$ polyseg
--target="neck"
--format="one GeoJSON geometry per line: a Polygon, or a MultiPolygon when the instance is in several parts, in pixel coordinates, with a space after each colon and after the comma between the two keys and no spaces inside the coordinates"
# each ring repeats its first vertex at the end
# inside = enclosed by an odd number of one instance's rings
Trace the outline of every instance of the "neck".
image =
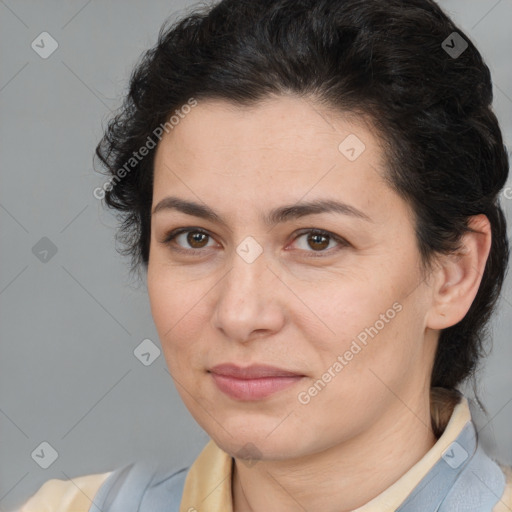
{"type": "Polygon", "coordinates": [[[319,453],[315,453],[298,459],[277,460],[262,460],[250,468],[234,459],[232,487],[234,512],[261,512],[271,510],[279,510],[283,512],[295,512],[307,510],[321,510],[325,512],[347,512],[362,506],[377,496],[394,483],[426,454],[438,440],[432,428],[429,395],[419,400],[415,407],[408,407],[400,402],[368,430],[348,441],[319,453]]]}

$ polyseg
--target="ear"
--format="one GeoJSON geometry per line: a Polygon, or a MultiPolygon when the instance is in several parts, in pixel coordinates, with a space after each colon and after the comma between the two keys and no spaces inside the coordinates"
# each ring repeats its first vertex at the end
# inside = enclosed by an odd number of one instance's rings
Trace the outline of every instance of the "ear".
{"type": "Polygon", "coordinates": [[[480,285],[491,245],[491,225],[486,215],[480,214],[470,218],[469,226],[472,230],[463,235],[461,249],[457,254],[443,255],[438,259],[440,265],[433,271],[432,290],[432,304],[427,314],[426,327],[433,329],[443,329],[454,325],[463,319],[475,298],[480,285]]]}

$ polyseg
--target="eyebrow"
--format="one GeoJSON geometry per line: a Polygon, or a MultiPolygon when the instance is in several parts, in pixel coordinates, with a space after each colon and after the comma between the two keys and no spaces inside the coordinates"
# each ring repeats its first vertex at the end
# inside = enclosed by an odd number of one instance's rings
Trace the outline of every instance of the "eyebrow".
{"type": "MultiPolygon", "coordinates": [[[[339,201],[326,199],[307,202],[303,202],[279,207],[272,210],[264,217],[265,224],[271,226],[291,220],[314,214],[329,213],[337,213],[350,216],[372,222],[374,222],[367,214],[348,204],[339,201]]],[[[227,226],[227,222],[211,208],[205,205],[173,196],[169,196],[161,200],[153,209],[152,215],[164,210],[174,210],[227,226]]]]}

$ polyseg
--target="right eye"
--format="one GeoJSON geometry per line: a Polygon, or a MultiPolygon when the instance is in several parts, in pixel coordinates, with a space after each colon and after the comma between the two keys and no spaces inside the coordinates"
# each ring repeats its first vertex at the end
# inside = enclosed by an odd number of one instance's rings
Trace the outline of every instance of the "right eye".
{"type": "Polygon", "coordinates": [[[168,246],[173,250],[181,252],[190,253],[197,252],[203,249],[211,247],[205,244],[211,236],[209,233],[199,228],[189,227],[191,228],[180,228],[173,230],[165,235],[162,243],[168,246]]]}

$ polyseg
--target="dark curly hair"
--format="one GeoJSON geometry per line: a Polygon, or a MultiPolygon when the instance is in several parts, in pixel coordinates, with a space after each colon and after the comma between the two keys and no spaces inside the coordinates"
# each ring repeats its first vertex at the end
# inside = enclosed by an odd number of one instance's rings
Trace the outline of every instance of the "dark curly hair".
{"type": "Polygon", "coordinates": [[[131,77],[129,91],[119,112],[111,119],[96,152],[110,180],[101,191],[107,206],[116,210],[122,222],[116,238],[124,243],[123,254],[132,256],[132,271],[148,265],[154,151],[134,163],[129,172],[119,173],[137,150],[190,99],[224,99],[238,105],[252,105],[269,96],[289,93],[313,99],[330,108],[369,119],[379,135],[385,152],[387,179],[390,185],[414,210],[417,243],[425,270],[430,268],[436,254],[457,253],[471,215],[486,214],[492,226],[492,244],[479,290],[465,318],[441,332],[430,385],[453,390],[476,371],[478,360],[484,355],[488,322],[498,299],[507,269],[509,253],[505,218],[499,203],[499,194],[508,177],[508,158],[496,116],[492,110],[492,84],[489,69],[473,44],[433,0],[224,0],[214,6],[200,6],[181,19],[163,24],[157,44],[143,55],[131,77]],[[457,45],[462,54],[448,52],[457,45]]]}

